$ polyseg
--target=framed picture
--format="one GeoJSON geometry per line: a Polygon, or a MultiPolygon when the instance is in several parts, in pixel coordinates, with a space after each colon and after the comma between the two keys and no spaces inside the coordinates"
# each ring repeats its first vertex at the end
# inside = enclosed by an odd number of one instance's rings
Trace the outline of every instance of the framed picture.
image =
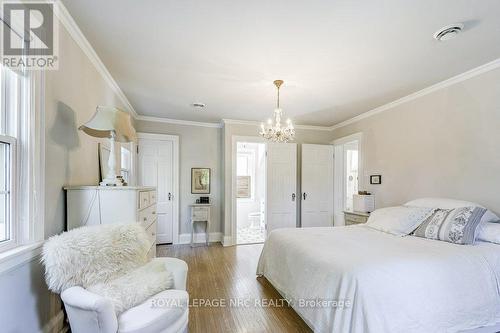
{"type": "Polygon", "coordinates": [[[251,198],[251,177],[249,176],[237,176],[237,198],[251,198]]]}
{"type": "Polygon", "coordinates": [[[211,168],[191,168],[191,194],[210,194],[210,186],[211,168]]]}
{"type": "Polygon", "coordinates": [[[370,184],[381,184],[381,182],[382,176],[380,175],[371,175],[370,178],[370,184]]]}

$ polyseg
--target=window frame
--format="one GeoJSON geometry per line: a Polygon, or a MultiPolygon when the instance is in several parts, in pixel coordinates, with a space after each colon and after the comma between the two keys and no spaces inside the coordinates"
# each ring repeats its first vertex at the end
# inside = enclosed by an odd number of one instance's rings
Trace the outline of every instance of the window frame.
{"type": "MultiPolygon", "coordinates": [[[[8,241],[0,242],[0,273],[21,258],[26,259],[25,249],[39,248],[44,241],[44,226],[45,202],[44,198],[45,170],[45,158],[44,145],[45,141],[44,124],[44,100],[45,74],[41,71],[12,71],[13,73],[22,77],[18,79],[17,113],[11,118],[7,113],[10,102],[6,96],[10,93],[7,84],[6,75],[1,75],[1,115],[0,138],[10,143],[10,173],[9,177],[11,181],[10,210],[9,232],[11,237],[8,241]]],[[[8,70],[0,65],[0,71],[8,70]]]]}
{"type": "Polygon", "coordinates": [[[17,162],[17,139],[11,136],[0,134],[0,143],[7,144],[9,145],[9,157],[8,166],[9,164],[8,176],[6,176],[6,182],[8,182],[7,190],[8,198],[8,221],[6,221],[6,226],[8,223],[8,229],[9,239],[4,241],[0,241],[0,253],[16,247],[18,244],[19,223],[16,223],[17,219],[17,174],[16,170],[17,162]]]}
{"type": "Polygon", "coordinates": [[[250,198],[238,198],[239,202],[243,203],[246,202],[255,202],[255,186],[256,172],[257,154],[255,150],[247,149],[244,148],[237,151],[236,158],[236,176],[239,176],[237,169],[238,161],[237,163],[239,157],[245,157],[247,161],[247,170],[246,175],[239,175],[242,176],[250,176],[251,181],[250,184],[250,198]]]}

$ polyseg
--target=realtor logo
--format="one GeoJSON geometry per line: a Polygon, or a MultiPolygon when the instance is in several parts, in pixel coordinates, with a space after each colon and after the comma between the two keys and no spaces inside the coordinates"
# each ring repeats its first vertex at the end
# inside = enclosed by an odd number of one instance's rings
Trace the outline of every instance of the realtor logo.
{"type": "Polygon", "coordinates": [[[58,39],[58,34],[57,19],[55,19],[54,14],[57,7],[54,2],[46,1],[18,2],[20,1],[7,1],[2,4],[3,13],[2,32],[2,65],[19,70],[42,69],[57,69],[58,61],[57,53],[58,39]]]}

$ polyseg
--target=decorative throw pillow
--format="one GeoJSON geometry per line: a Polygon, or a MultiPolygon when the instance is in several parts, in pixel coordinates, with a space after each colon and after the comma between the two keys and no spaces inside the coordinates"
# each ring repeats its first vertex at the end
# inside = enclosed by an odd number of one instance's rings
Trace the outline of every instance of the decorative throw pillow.
{"type": "Polygon", "coordinates": [[[414,236],[450,242],[457,244],[473,244],[476,237],[479,223],[486,210],[485,208],[471,206],[465,207],[450,209],[438,209],[421,224],[414,232],[414,236]]]}
{"type": "Polygon", "coordinates": [[[115,279],[88,287],[88,290],[96,294],[104,297],[110,299],[114,306],[115,311],[117,315],[141,303],[160,292],[173,287],[174,283],[172,273],[167,270],[164,263],[160,260],[153,259],[152,261],[115,279]]]}
{"type": "Polygon", "coordinates": [[[369,219],[365,225],[371,228],[398,236],[408,235],[434,211],[434,208],[420,207],[397,206],[395,207],[390,207],[378,209],[371,213],[369,219]]]}

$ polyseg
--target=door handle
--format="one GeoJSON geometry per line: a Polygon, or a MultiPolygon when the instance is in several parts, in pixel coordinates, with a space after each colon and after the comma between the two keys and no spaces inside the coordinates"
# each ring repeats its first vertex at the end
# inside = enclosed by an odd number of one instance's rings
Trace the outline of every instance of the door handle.
{"type": "Polygon", "coordinates": [[[307,195],[304,191],[303,195],[303,199],[306,200],[307,196],[307,195]]]}
{"type": "Polygon", "coordinates": [[[172,197],[172,195],[169,191],[168,196],[168,200],[171,201],[172,197]]]}
{"type": "Polygon", "coordinates": [[[296,196],[295,193],[292,193],[292,201],[295,201],[296,196]]]}

